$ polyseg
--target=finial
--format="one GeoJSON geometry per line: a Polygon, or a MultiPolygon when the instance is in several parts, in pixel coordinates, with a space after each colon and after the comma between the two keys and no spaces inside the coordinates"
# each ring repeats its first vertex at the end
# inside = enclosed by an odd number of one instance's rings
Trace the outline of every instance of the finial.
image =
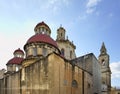
{"type": "Polygon", "coordinates": [[[62,27],[62,24],[60,24],[60,27],[62,27]]]}

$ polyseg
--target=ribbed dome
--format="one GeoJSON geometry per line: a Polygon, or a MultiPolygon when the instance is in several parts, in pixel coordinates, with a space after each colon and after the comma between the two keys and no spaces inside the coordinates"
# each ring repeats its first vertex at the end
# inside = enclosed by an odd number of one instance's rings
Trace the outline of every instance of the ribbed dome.
{"type": "Polygon", "coordinates": [[[21,64],[21,63],[24,58],[24,52],[19,48],[16,50],[15,50],[13,54],[14,54],[14,57],[8,61],[6,65],[13,64],[21,64]]]}
{"type": "Polygon", "coordinates": [[[51,31],[48,25],[42,21],[43,22],[38,23],[35,27],[34,30],[36,31],[37,28],[42,27],[46,27],[50,32],[51,34],[51,31]]]}
{"type": "Polygon", "coordinates": [[[19,48],[16,50],[15,50],[13,54],[15,55],[16,54],[20,54],[24,55],[24,52],[19,48]]]}
{"type": "Polygon", "coordinates": [[[58,48],[57,43],[49,36],[45,34],[36,34],[34,35],[30,38],[28,39],[27,44],[36,42],[40,42],[49,44],[57,48],[58,48]]]}
{"type": "Polygon", "coordinates": [[[21,64],[21,63],[23,60],[24,59],[19,57],[15,57],[11,59],[10,59],[6,65],[13,64],[21,64]]]}

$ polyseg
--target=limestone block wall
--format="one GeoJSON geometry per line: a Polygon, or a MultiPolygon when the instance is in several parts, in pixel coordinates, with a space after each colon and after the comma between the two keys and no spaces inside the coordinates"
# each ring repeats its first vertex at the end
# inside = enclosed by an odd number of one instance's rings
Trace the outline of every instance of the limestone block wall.
{"type": "Polygon", "coordinates": [[[74,59],[76,56],[75,52],[75,48],[71,45],[69,41],[67,42],[68,41],[64,41],[60,42],[62,41],[57,41],[57,44],[60,50],[63,48],[65,52],[64,53],[65,58],[69,60],[74,59]],[[70,57],[70,55],[72,51],[72,55],[70,57]]]}
{"type": "Polygon", "coordinates": [[[7,76],[0,80],[0,94],[20,94],[20,71],[15,73],[14,73],[10,75],[7,75],[7,76]]]}
{"type": "Polygon", "coordinates": [[[48,94],[50,85],[49,84],[48,69],[48,63],[46,58],[44,59],[40,60],[34,63],[32,63],[28,66],[29,65],[25,66],[26,67],[22,69],[22,73],[21,86],[22,89],[21,94],[48,94]]]}
{"type": "Polygon", "coordinates": [[[100,65],[98,61],[94,55],[92,55],[92,60],[93,64],[92,69],[93,67],[93,82],[94,80],[93,84],[94,82],[93,86],[94,90],[93,88],[94,92],[98,92],[96,93],[101,94],[101,72],[100,65]]]}
{"type": "Polygon", "coordinates": [[[92,75],[85,71],[84,72],[84,94],[93,94],[93,82],[92,75]]]}
{"type": "MultiPolygon", "coordinates": [[[[94,55],[95,54],[89,53],[91,54],[87,54],[78,58],[76,58],[76,59],[72,61],[75,65],[80,67],[81,68],[85,71],[92,75],[90,78],[92,78],[93,82],[93,86],[92,84],[93,88],[93,93],[96,93],[101,94],[101,76],[100,63],[99,65],[98,61],[94,55]]],[[[87,84],[85,88],[90,86],[88,85],[87,87],[87,84]]],[[[84,81],[86,78],[87,77],[84,77],[84,81]]],[[[85,82],[85,84],[87,83],[89,82],[85,82]]]]}
{"type": "Polygon", "coordinates": [[[81,69],[77,66],[71,66],[73,65],[69,63],[71,62],[65,60],[58,56],[54,54],[53,55],[52,54],[50,58],[49,56],[49,63],[52,64],[53,74],[54,76],[52,77],[54,85],[54,87],[52,89],[53,93],[49,93],[52,94],[81,94],[83,93],[82,84],[83,86],[82,80],[83,76],[82,78],[82,69],[81,69]]]}

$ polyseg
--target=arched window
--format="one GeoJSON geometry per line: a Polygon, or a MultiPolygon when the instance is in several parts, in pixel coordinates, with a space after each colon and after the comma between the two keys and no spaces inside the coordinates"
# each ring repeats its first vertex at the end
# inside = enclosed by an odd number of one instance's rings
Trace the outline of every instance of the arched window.
{"type": "Polygon", "coordinates": [[[17,65],[16,67],[16,71],[20,70],[19,69],[17,65]]]}
{"type": "Polygon", "coordinates": [[[37,48],[35,47],[33,47],[33,56],[36,56],[37,54],[37,48]]]}
{"type": "Polygon", "coordinates": [[[61,32],[61,38],[63,34],[61,32]]]}
{"type": "Polygon", "coordinates": [[[91,86],[89,82],[88,84],[88,88],[92,87],[91,86]]]}
{"type": "Polygon", "coordinates": [[[65,53],[63,47],[61,50],[61,53],[64,57],[65,53]]]}
{"type": "Polygon", "coordinates": [[[70,51],[70,58],[72,58],[72,51],[70,51]]]}
{"type": "Polygon", "coordinates": [[[43,48],[43,56],[47,56],[47,48],[43,48]]]}
{"type": "Polygon", "coordinates": [[[102,63],[103,67],[105,64],[105,60],[103,58],[102,63]]]}
{"type": "Polygon", "coordinates": [[[73,80],[72,83],[72,87],[73,87],[77,88],[78,86],[78,84],[76,80],[73,80]]]}

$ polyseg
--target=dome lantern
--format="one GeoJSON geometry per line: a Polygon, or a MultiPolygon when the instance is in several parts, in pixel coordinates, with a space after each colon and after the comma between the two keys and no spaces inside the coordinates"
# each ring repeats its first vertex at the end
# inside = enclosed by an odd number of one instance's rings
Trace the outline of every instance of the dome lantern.
{"type": "Polygon", "coordinates": [[[43,22],[38,23],[35,27],[34,30],[36,34],[46,34],[50,36],[51,32],[51,31],[48,25],[42,21],[43,22]]]}
{"type": "Polygon", "coordinates": [[[19,48],[16,50],[15,50],[13,54],[14,54],[14,57],[22,57],[23,59],[24,55],[24,52],[19,48]]]}

